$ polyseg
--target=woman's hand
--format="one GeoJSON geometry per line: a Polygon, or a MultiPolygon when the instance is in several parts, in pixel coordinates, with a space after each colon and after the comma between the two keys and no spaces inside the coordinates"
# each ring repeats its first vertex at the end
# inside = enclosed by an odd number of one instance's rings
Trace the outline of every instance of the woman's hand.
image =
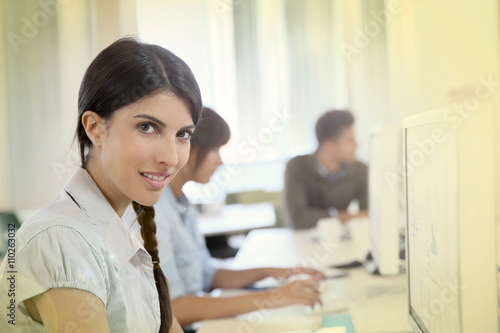
{"type": "Polygon", "coordinates": [[[294,268],[266,268],[266,272],[267,276],[271,276],[277,279],[287,279],[294,275],[307,275],[314,279],[318,281],[326,279],[326,277],[323,273],[316,269],[312,268],[300,267],[294,268]]]}
{"type": "Polygon", "coordinates": [[[317,303],[321,304],[319,282],[315,279],[309,279],[307,280],[295,280],[286,284],[283,286],[272,291],[266,292],[266,296],[267,302],[271,301],[274,307],[280,307],[299,304],[313,306],[317,303]]]}

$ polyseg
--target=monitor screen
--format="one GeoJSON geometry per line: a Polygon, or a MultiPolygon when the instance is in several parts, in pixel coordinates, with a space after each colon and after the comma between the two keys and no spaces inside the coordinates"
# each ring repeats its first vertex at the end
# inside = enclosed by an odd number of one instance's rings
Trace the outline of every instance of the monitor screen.
{"type": "Polygon", "coordinates": [[[445,122],[440,122],[405,129],[405,155],[407,203],[407,227],[409,295],[409,308],[410,314],[422,332],[460,332],[459,292],[457,247],[457,143],[453,131],[449,131],[445,122]],[[433,133],[446,133],[446,140],[432,140],[433,134],[433,133]]]}
{"type": "Polygon", "coordinates": [[[404,139],[407,265],[409,321],[416,332],[440,333],[445,332],[470,333],[498,331],[498,303],[496,283],[496,239],[495,204],[497,191],[494,186],[496,171],[495,162],[498,149],[494,143],[494,110],[486,108],[459,124],[447,120],[448,108],[428,112],[405,119],[404,124],[404,139]]]}

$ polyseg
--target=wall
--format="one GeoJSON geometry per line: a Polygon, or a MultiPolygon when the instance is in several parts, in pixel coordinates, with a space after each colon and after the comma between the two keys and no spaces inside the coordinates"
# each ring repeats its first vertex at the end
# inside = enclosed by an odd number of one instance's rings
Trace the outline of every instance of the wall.
{"type": "Polygon", "coordinates": [[[498,13],[497,2],[492,0],[483,0],[474,3],[463,1],[458,2],[450,0],[437,2],[424,0],[417,2],[406,0],[402,2],[402,12],[388,28],[388,53],[391,89],[391,110],[401,117],[444,106],[463,102],[468,96],[474,96],[477,85],[482,83],[480,78],[492,76],[498,79],[498,13]]]}
{"type": "MultiPolygon", "coordinates": [[[[7,113],[6,92],[5,88],[1,88],[7,86],[6,73],[6,63],[4,57],[0,57],[0,210],[4,209],[12,205],[10,196],[11,190],[11,184],[8,175],[9,166],[7,136],[7,127],[8,122],[7,113]]],[[[3,24],[0,24],[0,54],[5,54],[6,39],[5,38],[6,33],[3,24]]],[[[0,13],[4,12],[3,4],[0,0],[0,13]]]]}
{"type": "Polygon", "coordinates": [[[5,129],[1,133],[0,203],[0,209],[36,209],[51,200],[59,191],[73,171],[79,164],[78,153],[71,145],[77,117],[77,97],[79,86],[85,70],[98,52],[112,41],[124,35],[136,32],[135,0],[93,1],[78,0],[66,1],[13,1],[1,0],[0,21],[3,29],[2,38],[8,39],[0,51],[0,62],[5,68],[5,84],[0,85],[1,102],[0,109],[1,124],[5,129]]]}

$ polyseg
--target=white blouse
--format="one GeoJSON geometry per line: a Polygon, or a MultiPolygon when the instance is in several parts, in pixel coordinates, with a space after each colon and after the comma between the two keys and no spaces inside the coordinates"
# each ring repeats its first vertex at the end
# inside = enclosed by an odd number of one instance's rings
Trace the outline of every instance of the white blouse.
{"type": "MultiPolygon", "coordinates": [[[[85,290],[97,296],[104,304],[110,331],[119,333],[134,332],[158,332],[160,325],[160,309],[158,295],[155,284],[151,257],[145,249],[139,234],[131,229],[131,225],[120,219],[86,170],[80,167],[74,174],[57,197],[23,224],[15,236],[15,263],[12,267],[5,257],[0,267],[0,293],[2,301],[0,315],[0,332],[18,331],[23,332],[45,332],[44,326],[30,318],[23,301],[53,288],[64,287],[85,290]],[[11,297],[7,298],[11,286],[8,277],[15,276],[15,327],[9,321],[13,319],[7,315],[5,308],[11,297]]],[[[87,316],[91,320],[92,312],[90,306],[75,309],[75,315],[87,316]]]]}

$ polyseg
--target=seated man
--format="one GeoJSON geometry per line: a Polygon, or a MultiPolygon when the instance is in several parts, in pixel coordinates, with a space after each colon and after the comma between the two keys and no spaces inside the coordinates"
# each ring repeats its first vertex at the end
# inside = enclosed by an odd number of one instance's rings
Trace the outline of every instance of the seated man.
{"type": "Polygon", "coordinates": [[[366,216],[368,207],[367,188],[367,166],[356,160],[355,155],[357,145],[353,128],[354,118],[350,112],[344,111],[329,111],[322,115],[317,121],[315,130],[319,145],[315,153],[307,155],[297,156],[291,159],[286,166],[284,195],[285,219],[290,227],[298,229],[315,227],[317,221],[322,218],[329,217],[336,217],[345,222],[354,217],[345,211],[353,199],[358,199],[360,212],[357,216],[366,216]]]}

